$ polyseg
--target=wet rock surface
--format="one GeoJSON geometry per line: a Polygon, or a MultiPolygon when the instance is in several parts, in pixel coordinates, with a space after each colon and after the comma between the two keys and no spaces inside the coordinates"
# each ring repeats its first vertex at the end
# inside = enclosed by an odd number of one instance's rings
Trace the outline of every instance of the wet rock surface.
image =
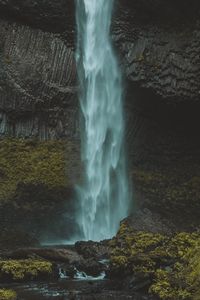
{"type": "MultiPolygon", "coordinates": [[[[95,255],[91,255],[87,258],[83,255],[79,254],[74,247],[64,246],[61,246],[53,248],[51,247],[45,248],[19,248],[13,251],[2,252],[2,256],[6,259],[12,259],[16,260],[25,259],[37,259],[41,258],[50,261],[54,263],[56,267],[55,272],[55,276],[59,276],[59,271],[64,275],[65,273],[67,277],[75,278],[74,277],[77,271],[84,274],[87,274],[87,276],[94,276],[98,277],[103,272],[107,269],[107,264],[103,262],[95,255]]],[[[99,257],[101,256],[102,259],[108,258],[108,252],[104,258],[99,252],[99,257]]]]}
{"type": "Polygon", "coordinates": [[[93,257],[100,260],[100,259],[104,259],[108,258],[110,250],[109,245],[109,240],[106,240],[101,242],[87,241],[83,241],[77,242],[75,243],[75,247],[76,251],[86,259],[93,257]]]}
{"type": "MultiPolygon", "coordinates": [[[[41,277],[42,274],[35,278],[34,281],[30,282],[25,278],[18,283],[3,284],[4,288],[15,290],[20,300],[21,299],[27,300],[44,299],[65,299],[66,296],[69,299],[107,299],[133,299],[137,300],[154,299],[148,296],[135,286],[135,290],[131,290],[129,285],[125,286],[125,282],[115,278],[114,280],[105,278],[104,277],[102,272],[108,272],[106,264],[98,261],[97,257],[102,255],[100,250],[99,255],[95,254],[86,259],[77,253],[74,246],[58,246],[53,248],[24,248],[9,252],[4,252],[1,257],[1,260],[15,264],[18,262],[23,262],[25,268],[26,261],[31,265],[36,262],[39,263],[42,261],[51,262],[53,269],[51,276],[41,277]]],[[[99,250],[101,247],[101,243],[99,243],[99,250]]],[[[106,258],[110,255],[106,254],[106,258]]],[[[3,286],[0,283],[0,288],[3,286]]]]}
{"type": "MultiPolygon", "coordinates": [[[[146,210],[137,213],[136,215],[123,221],[120,227],[118,234],[112,240],[99,242],[79,242],[74,245],[68,246],[60,246],[40,248],[23,248],[12,251],[5,251],[1,253],[0,267],[2,263],[9,266],[8,270],[14,277],[6,282],[16,282],[16,278],[20,278],[21,285],[8,285],[7,287],[14,289],[24,299],[51,299],[53,296],[59,299],[65,296],[69,296],[73,299],[155,299],[166,299],[162,296],[169,293],[169,300],[179,299],[179,295],[193,295],[194,291],[199,291],[199,285],[195,278],[199,276],[199,272],[197,264],[199,259],[199,245],[200,237],[198,232],[187,233],[183,232],[177,233],[167,226],[167,222],[162,224],[159,216],[154,215],[146,210]],[[38,274],[34,279],[35,283],[27,281],[28,276],[35,276],[34,265],[39,265],[38,274]],[[45,265],[50,263],[51,273],[44,278],[42,271],[49,272],[45,265]],[[189,281],[195,279],[192,284],[193,285],[189,285],[189,281]],[[179,287],[179,282],[184,288],[179,287]],[[26,286],[22,282],[27,282],[26,286]],[[53,282],[48,280],[52,278],[53,282]],[[165,287],[167,283],[167,292],[165,287]]],[[[4,269],[0,269],[0,280],[5,272],[4,269]]]]}

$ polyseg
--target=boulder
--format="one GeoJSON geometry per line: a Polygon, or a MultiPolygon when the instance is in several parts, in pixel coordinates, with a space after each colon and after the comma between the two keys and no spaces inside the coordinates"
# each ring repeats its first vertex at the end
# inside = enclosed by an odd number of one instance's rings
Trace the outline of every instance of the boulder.
{"type": "Polygon", "coordinates": [[[75,243],[75,247],[76,251],[86,259],[96,258],[94,259],[108,258],[110,249],[109,248],[109,241],[107,240],[105,240],[100,242],[88,241],[88,242],[83,241],[77,242],[75,243]]]}

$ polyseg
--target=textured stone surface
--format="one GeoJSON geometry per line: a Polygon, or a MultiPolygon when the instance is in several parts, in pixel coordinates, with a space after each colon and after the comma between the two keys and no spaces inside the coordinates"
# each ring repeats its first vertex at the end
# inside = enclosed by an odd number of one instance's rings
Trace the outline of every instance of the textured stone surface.
{"type": "MultiPolygon", "coordinates": [[[[113,29],[114,39],[117,43],[119,48],[126,76],[132,81],[143,87],[152,89],[164,98],[175,100],[195,99],[199,99],[200,85],[198,81],[200,60],[199,55],[200,45],[199,41],[200,29],[198,18],[200,14],[200,6],[197,0],[193,0],[189,3],[186,1],[174,0],[176,1],[153,0],[149,1],[145,0],[119,0],[116,12],[113,29]]],[[[30,0],[26,1],[8,0],[1,0],[0,3],[1,16],[13,19],[26,24],[52,32],[58,32],[65,38],[67,43],[72,45],[75,39],[75,9],[73,0],[46,1],[30,0]]],[[[39,46],[43,45],[38,40],[39,46]]]]}
{"type": "MultiPolygon", "coordinates": [[[[11,21],[0,21],[0,122],[0,135],[10,135],[27,137],[32,136],[37,136],[42,139],[69,137],[78,138],[78,112],[76,78],[76,72],[74,58],[75,21],[74,0],[61,0],[57,2],[30,0],[26,1],[8,0],[0,0],[0,17],[11,21]],[[44,32],[37,28],[49,31],[44,32]]],[[[114,17],[113,30],[113,38],[118,48],[125,76],[128,78],[130,87],[128,97],[129,104],[127,111],[134,111],[134,122],[136,122],[138,113],[141,124],[144,115],[153,115],[148,106],[142,108],[135,104],[136,92],[134,85],[142,89],[146,89],[155,95],[160,97],[159,101],[175,103],[196,100],[200,98],[200,84],[199,80],[200,60],[200,27],[197,19],[200,9],[198,2],[194,0],[189,7],[186,1],[169,1],[166,6],[162,0],[138,1],[120,0],[114,17]]],[[[135,126],[130,120],[130,129],[128,135],[134,136],[135,126]]]]}
{"type": "Polygon", "coordinates": [[[117,20],[114,24],[114,37],[119,47],[123,66],[127,77],[131,82],[135,82],[144,88],[152,89],[163,98],[173,101],[181,101],[194,99],[196,100],[200,98],[200,85],[198,80],[200,71],[200,55],[199,57],[200,44],[199,40],[200,34],[200,26],[196,15],[199,11],[200,5],[195,5],[199,8],[195,12],[190,5],[186,6],[185,3],[177,5],[178,1],[173,2],[169,0],[163,7],[163,1],[147,1],[142,1],[141,6],[137,0],[131,4],[126,1],[119,8],[117,20]],[[124,4],[126,4],[126,9],[124,10],[124,4]],[[165,12],[165,16],[161,15],[165,12]]]}
{"type": "Polygon", "coordinates": [[[36,29],[14,23],[9,23],[5,21],[0,21],[0,135],[10,135],[27,137],[32,136],[38,137],[42,139],[65,137],[76,137],[78,125],[78,113],[76,78],[76,71],[74,59],[74,54],[71,48],[67,47],[63,41],[58,37],[51,33],[46,33],[36,29]]]}
{"type": "Polygon", "coordinates": [[[71,42],[74,36],[70,34],[74,31],[75,1],[73,0],[60,0],[56,1],[48,0],[0,0],[0,14],[2,17],[9,18],[13,20],[17,20],[22,23],[29,24],[37,28],[40,28],[49,31],[53,32],[57,32],[68,31],[68,40],[71,36],[71,42]]]}

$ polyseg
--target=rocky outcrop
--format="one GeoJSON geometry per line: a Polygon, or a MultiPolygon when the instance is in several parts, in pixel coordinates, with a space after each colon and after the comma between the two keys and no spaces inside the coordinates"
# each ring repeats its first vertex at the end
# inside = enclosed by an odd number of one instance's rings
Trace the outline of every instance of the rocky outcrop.
{"type": "Polygon", "coordinates": [[[58,37],[52,33],[48,33],[15,23],[11,23],[1,20],[0,23],[0,88],[0,135],[6,135],[18,137],[37,137],[44,140],[49,139],[66,137],[71,138],[77,138],[78,132],[78,110],[76,80],[76,72],[73,49],[69,47],[58,37]]]}
{"type": "Polygon", "coordinates": [[[85,259],[90,259],[91,257],[96,259],[98,260],[107,259],[109,258],[110,250],[108,240],[105,240],[100,242],[88,241],[80,241],[75,243],[75,248],[78,254],[82,255],[85,259]]]}
{"type": "Polygon", "coordinates": [[[56,32],[60,32],[67,31],[68,41],[70,40],[72,44],[74,36],[71,34],[74,32],[75,8],[75,0],[67,0],[51,1],[45,0],[41,2],[40,0],[24,0],[20,1],[16,0],[0,0],[0,13],[2,18],[8,18],[8,17],[12,20],[17,20],[22,23],[28,24],[36,28],[40,28],[46,31],[56,32]],[[71,39],[68,38],[71,37],[71,39]]]}
{"type": "MultiPolygon", "coordinates": [[[[81,276],[94,276],[98,277],[103,272],[107,269],[107,265],[98,260],[98,256],[92,255],[88,258],[87,258],[80,254],[72,247],[62,246],[64,247],[60,246],[56,248],[20,248],[16,250],[12,251],[3,252],[2,257],[6,260],[10,259],[15,260],[34,259],[36,260],[41,259],[45,260],[50,261],[56,266],[55,270],[55,277],[59,278],[59,276],[65,275],[65,276],[73,278],[77,275],[77,272],[84,274],[81,276]]],[[[108,256],[108,251],[105,255],[108,256]]],[[[107,248],[109,248],[108,243],[107,244],[107,248]]],[[[99,248],[102,246],[99,244],[99,248]]]]}
{"type": "MultiPolygon", "coordinates": [[[[198,19],[200,12],[198,1],[194,0],[189,6],[187,1],[182,1],[178,0],[165,2],[161,0],[143,1],[136,0],[132,1],[124,0],[119,0],[115,15],[113,29],[113,36],[119,47],[125,72],[127,78],[143,87],[153,89],[156,93],[164,98],[171,99],[176,98],[180,101],[187,99],[198,99],[199,95],[200,87],[198,79],[199,75],[199,38],[200,30],[198,19]]],[[[74,1],[70,0],[61,0],[57,2],[49,1],[28,1],[2,0],[0,3],[1,16],[5,17],[36,28],[40,28],[46,31],[59,33],[65,40],[68,45],[73,45],[75,40],[75,8],[74,1]]],[[[49,64],[49,74],[56,64],[60,73],[67,69],[65,64],[62,69],[59,70],[59,62],[55,60],[53,65],[49,64]]],[[[38,45],[37,52],[42,48],[43,40],[37,38],[38,45]]],[[[28,41],[30,36],[25,37],[26,33],[22,32],[20,37],[28,41]]],[[[60,48],[60,54],[66,56],[60,48]]],[[[36,55],[33,51],[32,57],[36,55]]],[[[32,35],[31,40],[35,41],[32,35]]],[[[39,66],[42,62],[38,61],[39,66]]]]}
{"type": "Polygon", "coordinates": [[[119,277],[124,283],[125,287],[130,289],[134,292],[136,291],[154,295],[158,299],[168,300],[187,299],[198,299],[199,295],[199,283],[198,279],[199,273],[199,233],[187,233],[183,232],[177,234],[169,235],[146,231],[139,231],[123,222],[117,235],[110,243],[112,249],[111,256],[111,262],[108,274],[112,277],[119,277]]]}
{"type": "Polygon", "coordinates": [[[188,5],[185,1],[168,1],[167,3],[163,1],[127,1],[122,1],[119,10],[118,20],[114,24],[114,36],[120,49],[122,60],[126,75],[129,80],[138,84],[144,88],[152,89],[155,93],[163,98],[173,101],[195,100],[199,99],[200,94],[199,75],[199,49],[200,45],[199,41],[200,29],[198,21],[198,16],[200,12],[200,5],[194,0],[192,5],[188,5]]]}

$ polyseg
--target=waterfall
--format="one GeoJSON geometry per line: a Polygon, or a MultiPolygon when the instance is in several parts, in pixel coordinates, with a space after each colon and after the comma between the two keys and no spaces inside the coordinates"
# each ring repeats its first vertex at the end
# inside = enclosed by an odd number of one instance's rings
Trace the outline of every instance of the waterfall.
{"type": "Polygon", "coordinates": [[[82,159],[84,166],[84,182],[78,188],[78,196],[79,206],[77,220],[83,234],[83,239],[88,240],[99,240],[110,238],[115,235],[118,229],[120,220],[127,216],[129,205],[129,190],[125,163],[124,140],[124,124],[122,98],[122,81],[120,69],[112,46],[110,30],[114,0],[76,0],[77,40],[77,49],[76,54],[79,77],[79,82],[81,87],[80,98],[80,104],[82,116],[81,131],[82,153],[82,159]]]}

